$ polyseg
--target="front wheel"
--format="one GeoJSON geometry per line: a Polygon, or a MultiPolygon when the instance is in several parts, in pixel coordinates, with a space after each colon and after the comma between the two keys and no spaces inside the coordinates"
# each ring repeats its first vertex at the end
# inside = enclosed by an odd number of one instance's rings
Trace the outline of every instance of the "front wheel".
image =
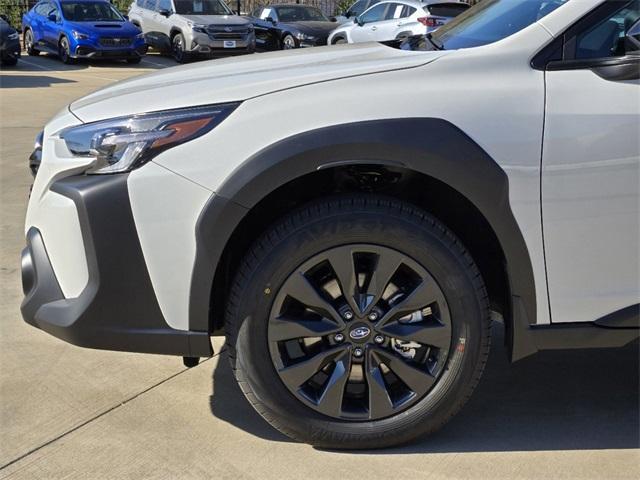
{"type": "Polygon", "coordinates": [[[60,38],[59,47],[59,56],[63,63],[68,64],[74,64],[76,61],[71,55],[69,40],[64,36],[60,38]]]}
{"type": "Polygon", "coordinates": [[[179,63],[185,63],[189,61],[189,54],[185,51],[186,47],[186,42],[183,34],[179,33],[173,37],[172,42],[172,55],[175,60],[179,63]]]}
{"type": "Polygon", "coordinates": [[[32,31],[29,29],[27,29],[24,34],[24,48],[29,56],[38,56],[40,52],[34,46],[34,39],[32,31]]]}
{"type": "Polygon", "coordinates": [[[288,34],[283,37],[281,44],[281,48],[284,50],[294,49],[297,48],[296,42],[294,38],[291,34],[288,34]]]}
{"type": "Polygon", "coordinates": [[[346,44],[348,43],[347,40],[342,37],[339,37],[333,41],[334,46],[335,45],[342,44],[346,44]]]}
{"type": "Polygon", "coordinates": [[[317,202],[293,213],[267,231],[247,255],[235,279],[228,304],[226,327],[229,356],[237,379],[245,395],[263,417],[277,429],[295,439],[325,448],[380,448],[404,443],[443,426],[464,404],[480,378],[489,350],[489,310],[486,290],[478,270],[465,248],[449,229],[430,215],[411,205],[377,196],[349,196],[317,202]]]}

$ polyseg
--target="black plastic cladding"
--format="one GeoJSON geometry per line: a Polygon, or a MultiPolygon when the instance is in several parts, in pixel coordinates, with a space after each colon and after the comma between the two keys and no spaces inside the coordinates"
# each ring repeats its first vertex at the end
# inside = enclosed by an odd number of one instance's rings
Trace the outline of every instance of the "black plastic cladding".
{"type": "MultiPolygon", "coordinates": [[[[486,218],[500,242],[506,259],[512,299],[513,335],[536,320],[535,286],[529,254],[523,237],[510,209],[508,194],[508,180],[506,174],[488,154],[457,127],[445,120],[432,118],[405,118],[362,122],[334,126],[311,131],[288,138],[264,149],[248,160],[223,184],[204,209],[199,219],[196,230],[197,247],[190,302],[190,328],[198,331],[209,327],[209,303],[215,271],[228,239],[247,212],[263,198],[277,188],[294,179],[322,168],[345,164],[378,164],[404,167],[433,177],[452,187],[471,201],[486,218]]],[[[524,356],[536,350],[524,344],[516,354],[524,356]]],[[[510,344],[519,345],[511,338],[510,344]]]]}

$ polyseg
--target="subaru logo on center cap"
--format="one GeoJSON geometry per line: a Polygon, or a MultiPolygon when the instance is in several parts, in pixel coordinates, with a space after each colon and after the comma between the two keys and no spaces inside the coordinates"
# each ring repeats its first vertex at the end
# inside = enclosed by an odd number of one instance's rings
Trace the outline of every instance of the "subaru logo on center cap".
{"type": "Polygon", "coordinates": [[[232,32],[232,28],[230,27],[226,27],[225,26],[224,31],[228,33],[231,32],[232,32]]]}
{"type": "Polygon", "coordinates": [[[364,326],[360,326],[350,331],[349,336],[354,340],[359,340],[364,338],[368,336],[371,332],[371,331],[368,327],[364,326]]]}

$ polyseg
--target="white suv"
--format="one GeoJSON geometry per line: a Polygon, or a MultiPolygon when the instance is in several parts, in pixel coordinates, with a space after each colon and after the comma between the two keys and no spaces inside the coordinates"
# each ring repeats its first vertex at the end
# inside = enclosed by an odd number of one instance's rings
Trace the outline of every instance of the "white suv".
{"type": "Polygon", "coordinates": [[[429,33],[444,25],[469,8],[468,4],[460,2],[446,2],[427,0],[421,2],[413,0],[389,0],[374,4],[360,15],[353,18],[353,22],[344,23],[330,34],[327,43],[330,45],[335,44],[365,42],[370,41],[389,41],[429,33]]]}
{"type": "Polygon", "coordinates": [[[620,346],[639,338],[639,145],[640,53],[631,37],[638,32],[640,0],[496,0],[481,2],[407,52],[375,43],[274,53],[193,65],[129,79],[76,101],[50,121],[31,160],[36,174],[27,214],[22,269],[25,298],[21,307],[25,321],[66,341],[85,347],[178,355],[189,365],[213,353],[209,336],[225,333],[232,367],[247,398],[274,427],[301,441],[332,448],[375,448],[402,443],[439,428],[462,407],[479,381],[490,348],[490,318],[503,318],[512,361],[545,349],[620,346]]]}
{"type": "Polygon", "coordinates": [[[222,0],[136,0],[130,7],[128,14],[129,20],[143,31],[146,43],[158,50],[171,53],[177,62],[185,63],[197,55],[216,56],[224,56],[251,53],[255,51],[255,34],[253,25],[248,19],[235,15],[222,0]]]}

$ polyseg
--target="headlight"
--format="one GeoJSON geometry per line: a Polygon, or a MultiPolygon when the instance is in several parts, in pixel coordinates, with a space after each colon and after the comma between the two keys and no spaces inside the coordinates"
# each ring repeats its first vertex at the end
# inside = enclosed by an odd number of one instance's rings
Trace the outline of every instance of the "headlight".
{"type": "Polygon", "coordinates": [[[146,163],[163,151],[201,136],[211,130],[225,119],[238,105],[239,103],[172,110],[118,118],[86,124],[65,129],[58,133],[59,137],[64,140],[68,149],[73,155],[81,157],[95,157],[95,161],[86,172],[92,174],[116,173],[129,171],[146,163]]]}
{"type": "Polygon", "coordinates": [[[193,24],[192,29],[196,32],[202,33],[206,33],[207,25],[203,24],[193,24]]]}
{"type": "Polygon", "coordinates": [[[142,33],[137,34],[135,38],[138,39],[140,39],[144,40],[145,38],[145,34],[141,32],[142,33]]]}
{"type": "Polygon", "coordinates": [[[9,40],[17,40],[19,38],[19,34],[16,32],[9,34],[8,37],[9,40]]]}
{"type": "Polygon", "coordinates": [[[86,34],[76,31],[72,31],[72,33],[73,37],[77,40],[86,40],[90,38],[90,36],[86,34]]]}
{"type": "Polygon", "coordinates": [[[314,36],[308,35],[304,33],[299,32],[295,34],[296,38],[300,40],[307,40],[311,41],[316,40],[316,37],[314,36]]]}

